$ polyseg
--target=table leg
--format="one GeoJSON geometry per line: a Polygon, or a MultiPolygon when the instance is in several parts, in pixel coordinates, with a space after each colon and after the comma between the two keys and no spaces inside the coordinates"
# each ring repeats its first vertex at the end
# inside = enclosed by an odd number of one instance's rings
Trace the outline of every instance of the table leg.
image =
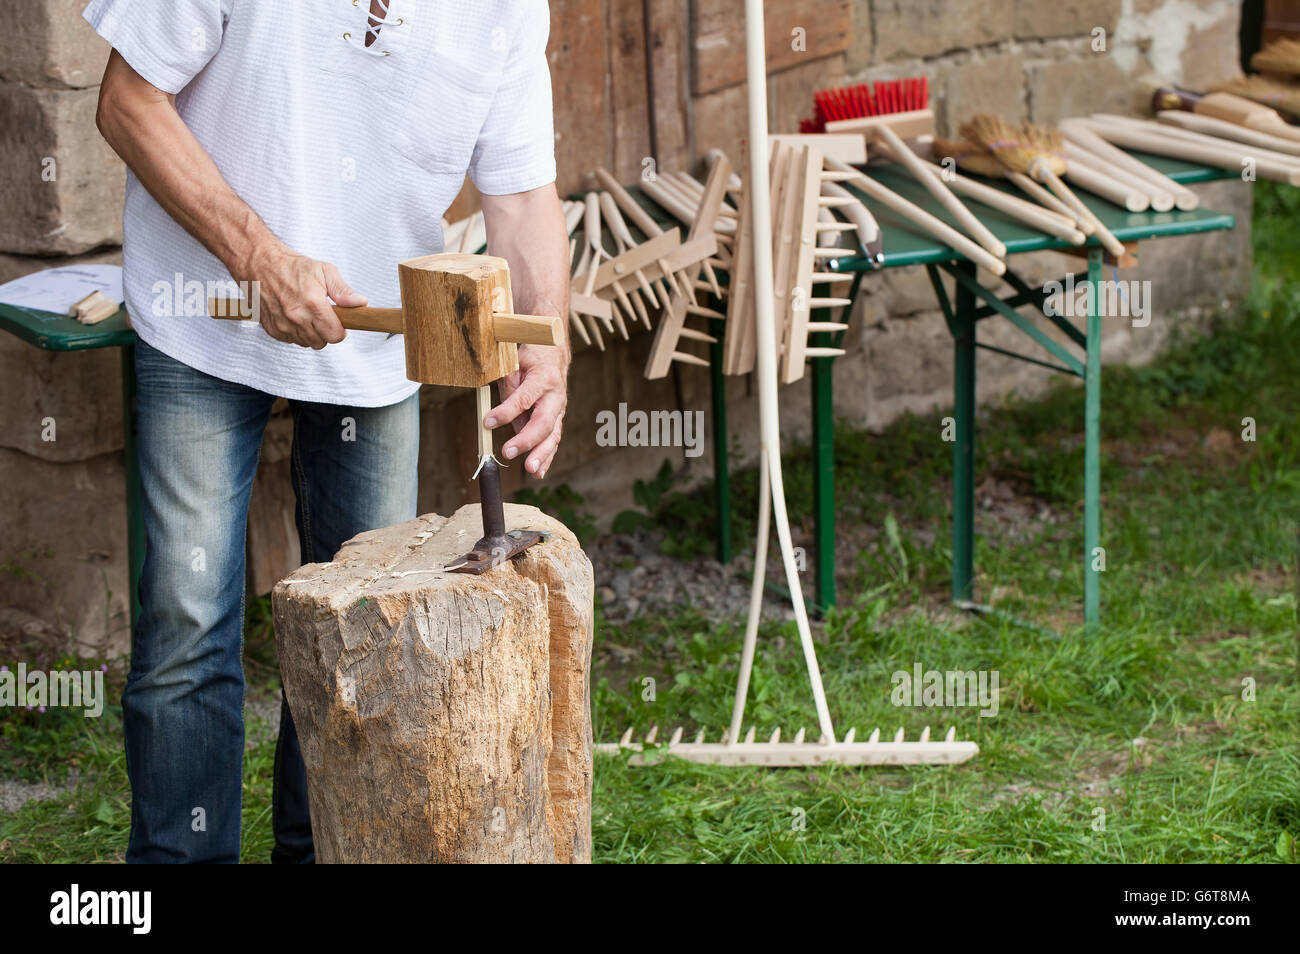
{"type": "MultiPolygon", "coordinates": [[[[969,601],[973,600],[974,514],[974,490],[975,400],[975,337],[976,333],[975,300],[972,292],[958,282],[956,289],[955,312],[953,319],[954,353],[954,397],[955,441],[953,451],[952,595],[955,601],[969,601]]],[[[957,266],[974,278],[976,269],[973,263],[961,262],[957,266]]]]}
{"type": "Polygon", "coordinates": [[[139,587],[145,551],[145,540],[141,502],[141,490],[137,451],[136,388],[134,346],[121,347],[123,394],[124,446],[129,584],[130,621],[133,633],[140,614],[139,587]]]}
{"type": "MultiPolygon", "coordinates": [[[[812,408],[813,489],[815,557],[814,604],[820,614],[836,604],[835,565],[835,520],[833,410],[833,357],[814,357],[809,359],[812,408]]],[[[829,345],[829,336],[818,332],[810,343],[820,347],[829,345]]],[[[829,320],[823,317],[813,317],[815,321],[829,320]]]]}
{"type": "Polygon", "coordinates": [[[726,381],[722,372],[723,354],[723,338],[725,334],[725,321],[718,319],[710,319],[710,333],[716,340],[709,345],[710,383],[714,461],[714,489],[717,526],[716,557],[721,564],[728,564],[732,557],[732,542],[731,495],[727,438],[726,401],[725,393],[726,381]]]}
{"type": "Polygon", "coordinates": [[[1099,500],[1100,462],[1101,332],[1099,299],[1102,276],[1102,250],[1096,249],[1090,252],[1088,263],[1088,281],[1091,286],[1091,302],[1087,316],[1085,386],[1085,485],[1084,492],[1085,514],[1084,541],[1084,617],[1086,627],[1094,627],[1099,621],[1099,589],[1100,505],[1099,500]]]}

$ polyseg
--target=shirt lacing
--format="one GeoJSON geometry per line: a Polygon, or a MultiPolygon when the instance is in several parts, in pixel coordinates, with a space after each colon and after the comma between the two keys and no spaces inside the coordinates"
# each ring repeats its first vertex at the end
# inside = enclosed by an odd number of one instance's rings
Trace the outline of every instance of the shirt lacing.
{"type": "MultiPolygon", "coordinates": [[[[372,37],[378,41],[382,27],[389,26],[399,26],[403,24],[403,18],[387,19],[388,10],[390,5],[387,1],[383,5],[383,17],[376,18],[373,13],[368,13],[366,36],[357,40],[350,31],[342,33],[343,39],[353,48],[368,55],[386,57],[390,55],[390,51],[386,49],[380,50],[366,44],[367,38],[372,37]]],[[[359,4],[359,0],[351,0],[351,4],[356,8],[359,4]]]]}

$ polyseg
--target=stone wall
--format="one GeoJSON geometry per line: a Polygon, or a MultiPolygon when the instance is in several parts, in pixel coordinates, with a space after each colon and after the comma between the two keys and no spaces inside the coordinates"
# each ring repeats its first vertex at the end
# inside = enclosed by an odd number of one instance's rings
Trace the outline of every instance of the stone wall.
{"type": "MultiPolygon", "coordinates": [[[[1236,70],[1237,3],[1213,0],[767,0],[769,95],[773,129],[792,129],[810,112],[812,90],[849,81],[928,75],[941,133],[977,110],[1042,121],[1099,109],[1140,109],[1150,75],[1197,88],[1236,70]]],[[[0,423],[0,605],[61,627],[86,651],[118,652],[126,648],[126,582],[119,357],[116,353],[53,354],[0,335],[0,396],[8,412],[0,423]],[[41,420],[50,415],[58,421],[57,442],[40,440],[41,420]]],[[[648,25],[642,0],[552,0],[551,57],[561,191],[584,188],[597,161],[631,182],[652,154],[663,168],[698,168],[698,158],[716,146],[743,164],[746,138],[742,0],[650,0],[648,25]],[[647,83],[647,45],[654,79],[647,83]]],[[[96,88],[108,50],[78,17],[86,0],[0,1],[0,281],[71,260],[118,261],[123,170],[93,128],[96,88]]],[[[869,276],[836,375],[836,413],[855,424],[879,429],[902,412],[930,413],[950,401],[951,344],[920,269],[869,276]]],[[[602,520],[630,505],[632,480],[649,475],[670,453],[688,485],[711,474],[710,455],[690,460],[663,449],[610,449],[596,444],[595,414],[625,402],[634,409],[708,409],[707,377],[693,368],[652,383],[641,377],[651,338],[642,333],[605,351],[577,353],[563,450],[546,483],[574,486],[602,520]]],[[[1105,356],[1108,361],[1145,361],[1158,351],[1172,325],[1242,297],[1249,278],[1249,193],[1244,183],[1202,186],[1204,203],[1238,215],[1238,231],[1144,246],[1140,276],[1151,279],[1158,314],[1144,330],[1118,322],[1107,328],[1105,356]]],[[[473,404],[460,392],[424,389],[420,510],[449,513],[471,498],[473,404]]],[[[250,589],[260,593],[297,563],[287,465],[289,423],[282,407],[268,427],[250,521],[250,589]]],[[[980,359],[980,399],[1035,392],[1051,380],[1047,371],[984,353],[980,359]]],[[[757,418],[750,379],[729,380],[731,439],[751,459],[757,418]]],[[[783,430],[793,439],[808,433],[808,387],[803,382],[783,389],[783,430]]],[[[1021,267],[1032,279],[1055,277],[1066,265],[1060,256],[1044,255],[1021,267]]],[[[986,341],[1007,343],[1006,330],[985,322],[986,341]]],[[[476,203],[469,188],[453,208],[462,213],[476,203]]]]}

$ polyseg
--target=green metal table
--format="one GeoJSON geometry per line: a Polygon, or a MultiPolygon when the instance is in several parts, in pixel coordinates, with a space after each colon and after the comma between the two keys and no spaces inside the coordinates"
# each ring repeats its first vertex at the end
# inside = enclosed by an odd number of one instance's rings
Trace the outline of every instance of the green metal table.
{"type": "Polygon", "coordinates": [[[128,558],[131,620],[133,629],[139,615],[138,587],[144,554],[144,534],[140,500],[140,481],[136,451],[136,380],[134,366],[134,348],[136,336],[129,326],[125,309],[121,308],[114,316],[94,325],[83,325],[71,318],[53,313],[0,304],[0,328],[39,348],[61,352],[80,351],[109,347],[121,348],[124,425],[124,453],[126,484],[128,558]]]}
{"type": "MultiPolygon", "coordinates": [[[[974,479],[976,350],[984,349],[1082,378],[1085,384],[1084,605],[1086,625],[1099,621],[1099,575],[1092,558],[1100,542],[1100,490],[1101,318],[1096,307],[1105,254],[1093,237],[1081,250],[1087,254],[1087,270],[1071,276],[1076,288],[1087,281],[1093,287],[1082,329],[1058,315],[1043,315],[1067,337],[1064,345],[1014,309],[1030,305],[1042,313],[1047,293],[1032,287],[1010,269],[1002,278],[1014,291],[1005,300],[978,281],[975,265],[950,248],[932,239],[856,190],[882,225],[886,268],[924,264],[954,343],[954,412],[952,566],[952,595],[959,604],[974,605],[974,479]],[[977,322],[998,315],[1047,353],[1047,361],[977,341],[977,322]],[[950,297],[941,279],[946,274],[955,281],[955,296],[950,297]]],[[[820,612],[835,605],[835,523],[832,377],[834,357],[810,358],[815,525],[814,568],[811,608],[820,612]]],[[[1129,213],[1081,191],[1080,197],[1121,241],[1126,243],[1234,228],[1233,216],[1209,210],[1129,213]]],[[[1007,247],[1008,256],[1036,251],[1073,249],[1068,243],[1020,225],[976,200],[965,201],[1007,247]]],[[[956,222],[917,182],[893,167],[872,168],[869,175],[955,227],[956,222]]],[[[1233,173],[1135,152],[1138,157],[1180,183],[1195,183],[1235,177],[1233,173]]],[[[716,411],[722,395],[719,355],[714,355],[715,455],[718,505],[724,507],[730,496],[725,440],[716,433],[726,422],[716,411]]],[[[827,270],[855,273],[847,297],[856,300],[863,275],[874,268],[864,257],[847,257],[826,262],[827,270]]],[[[730,515],[720,508],[718,556],[725,562],[730,556],[730,515]]],[[[816,345],[839,345],[842,334],[817,336],[816,345]]],[[[820,311],[811,320],[830,321],[829,312],[820,311]]],[[[1005,183],[987,182],[1015,194],[1015,189],[1005,183]]]]}

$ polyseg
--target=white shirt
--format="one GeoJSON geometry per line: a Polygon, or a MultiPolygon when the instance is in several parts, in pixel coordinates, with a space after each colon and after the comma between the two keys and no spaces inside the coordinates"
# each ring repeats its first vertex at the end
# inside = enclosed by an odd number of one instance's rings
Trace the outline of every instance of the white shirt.
{"type": "MultiPolygon", "coordinates": [[[[175,96],[177,111],[232,187],[290,249],[337,266],[344,280],[376,306],[400,306],[397,262],[442,250],[441,217],[460,189],[467,171],[482,194],[511,194],[540,187],[555,180],[550,76],[545,51],[550,23],[546,0],[393,0],[373,46],[364,49],[369,0],[343,0],[92,0],[83,16],[147,82],[175,96]]],[[[204,297],[225,295],[230,275],[221,263],[168,216],[133,175],[128,175],[124,215],[124,291],[133,326],[143,341],[199,371],[291,399],[374,407],[400,402],[419,387],[405,377],[404,339],[373,332],[349,332],[345,341],[317,351],[274,340],[254,323],[207,318],[204,297]]]]}

